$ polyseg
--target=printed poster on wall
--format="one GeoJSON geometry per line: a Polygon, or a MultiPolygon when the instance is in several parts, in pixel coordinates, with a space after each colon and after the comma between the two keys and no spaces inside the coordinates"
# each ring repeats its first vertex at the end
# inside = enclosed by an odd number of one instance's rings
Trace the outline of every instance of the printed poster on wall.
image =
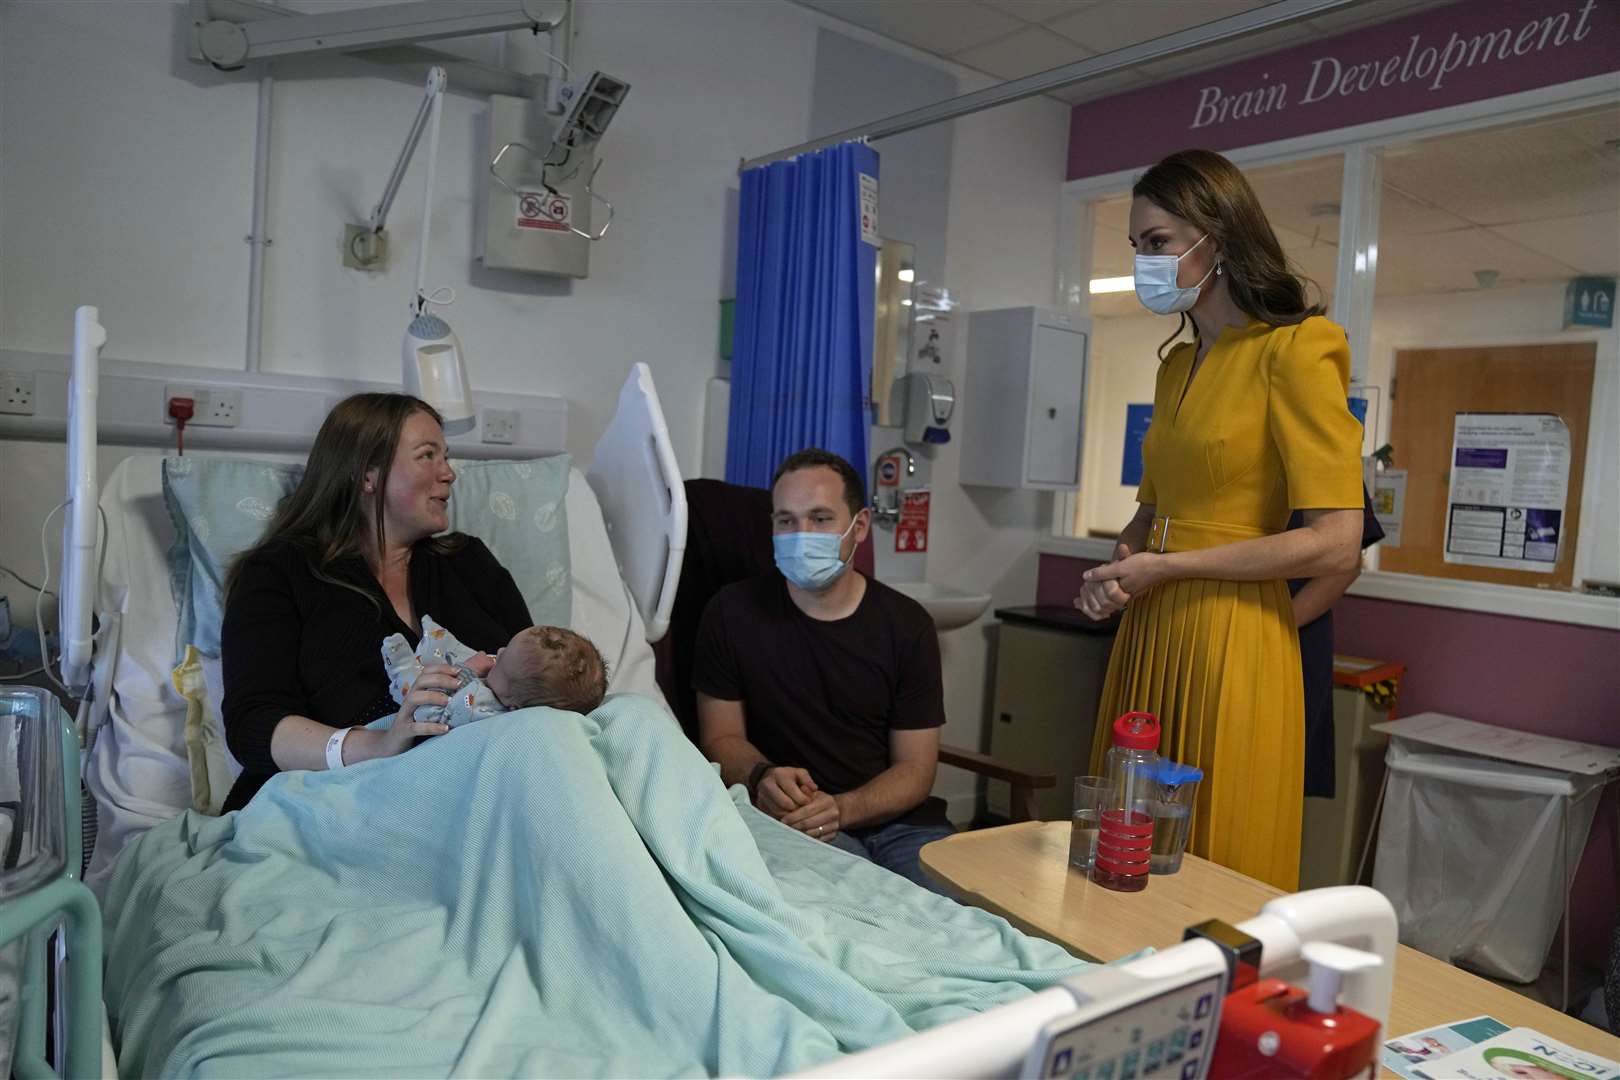
{"type": "Polygon", "coordinates": [[[1349,406],[1351,411],[1363,428],[1362,457],[1371,456],[1377,448],[1377,435],[1379,428],[1379,409],[1381,397],[1381,388],[1374,386],[1353,385],[1350,389],[1349,406]]]}
{"type": "Polygon", "coordinates": [[[1152,420],[1153,404],[1127,404],[1122,461],[1121,486],[1140,486],[1143,476],[1143,442],[1152,420]]]}
{"type": "Polygon", "coordinates": [[[1456,413],[1448,501],[1444,560],[1449,563],[1549,573],[1555,569],[1564,533],[1571,451],[1568,425],[1552,414],[1456,413]]]}
{"type": "Polygon", "coordinates": [[[902,493],[898,520],[896,526],[895,546],[896,553],[925,553],[928,548],[929,521],[931,506],[931,492],[926,489],[915,489],[902,493]]]}
{"type": "Polygon", "coordinates": [[[1369,488],[1375,516],[1385,534],[1382,546],[1389,548],[1400,548],[1407,482],[1407,470],[1391,470],[1374,473],[1369,488]]]}
{"type": "Polygon", "coordinates": [[[859,190],[861,241],[875,247],[881,247],[881,239],[878,232],[877,214],[878,186],[877,177],[863,173],[858,176],[859,190]]]}

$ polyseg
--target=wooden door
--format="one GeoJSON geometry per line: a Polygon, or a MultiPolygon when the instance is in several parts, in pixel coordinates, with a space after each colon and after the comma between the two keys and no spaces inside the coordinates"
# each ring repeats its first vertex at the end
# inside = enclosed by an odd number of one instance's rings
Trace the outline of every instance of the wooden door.
{"type": "Polygon", "coordinates": [[[1409,470],[1401,547],[1380,549],[1380,570],[1519,585],[1572,588],[1596,352],[1595,342],[1557,344],[1397,350],[1390,436],[1395,467],[1409,470]],[[1561,417],[1569,429],[1571,448],[1569,485],[1564,517],[1565,538],[1553,573],[1453,564],[1443,560],[1455,415],[1463,412],[1550,413],[1561,417]]]}

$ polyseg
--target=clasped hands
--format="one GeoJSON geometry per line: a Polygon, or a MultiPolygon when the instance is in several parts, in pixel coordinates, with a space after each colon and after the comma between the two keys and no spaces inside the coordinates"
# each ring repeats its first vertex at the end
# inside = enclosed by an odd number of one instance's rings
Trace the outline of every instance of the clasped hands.
{"type": "Polygon", "coordinates": [[[765,771],[756,787],[755,804],[761,811],[816,839],[829,842],[838,834],[840,825],[840,808],[836,797],[819,789],[806,769],[788,766],[778,766],[765,771]]]}
{"type": "Polygon", "coordinates": [[[1116,545],[1113,561],[1086,571],[1080,593],[1073,601],[1075,607],[1094,620],[1101,621],[1123,609],[1132,598],[1167,580],[1170,576],[1165,555],[1148,552],[1132,553],[1128,545],[1122,542],[1116,545]]]}

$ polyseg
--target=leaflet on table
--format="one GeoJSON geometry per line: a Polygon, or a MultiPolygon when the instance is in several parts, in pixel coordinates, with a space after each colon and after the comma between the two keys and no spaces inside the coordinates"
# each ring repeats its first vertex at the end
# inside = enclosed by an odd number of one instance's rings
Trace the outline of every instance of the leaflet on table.
{"type": "Polygon", "coordinates": [[[1561,418],[1551,414],[1459,413],[1455,418],[1444,553],[1445,562],[1548,573],[1554,572],[1563,540],[1571,454],[1569,430],[1561,418]]]}
{"type": "Polygon", "coordinates": [[[1545,1080],[1615,1080],[1620,1077],[1620,1063],[1553,1040],[1531,1029],[1520,1027],[1492,1037],[1451,1054],[1416,1066],[1416,1074],[1426,1080],[1501,1080],[1505,1077],[1545,1080]]]}
{"type": "Polygon", "coordinates": [[[1509,1031],[1508,1026],[1488,1016],[1478,1016],[1387,1040],[1380,1054],[1381,1065],[1408,1080],[1428,1080],[1418,1070],[1427,1063],[1444,1059],[1477,1043],[1509,1031]]]}

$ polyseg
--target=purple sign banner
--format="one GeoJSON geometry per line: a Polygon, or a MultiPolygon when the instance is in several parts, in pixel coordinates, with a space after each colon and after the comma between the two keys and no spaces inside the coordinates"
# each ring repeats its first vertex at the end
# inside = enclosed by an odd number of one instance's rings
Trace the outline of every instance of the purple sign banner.
{"type": "Polygon", "coordinates": [[[1454,463],[1456,467],[1485,468],[1502,469],[1507,467],[1508,450],[1504,449],[1480,448],[1464,448],[1456,448],[1454,463]]]}
{"type": "Polygon", "coordinates": [[[1407,17],[1100,100],[1078,104],[1072,109],[1067,178],[1071,180],[1146,166],[1175,151],[1192,147],[1220,150],[1251,146],[1505,95],[1620,71],[1620,0],[1467,0],[1407,17]]]}

